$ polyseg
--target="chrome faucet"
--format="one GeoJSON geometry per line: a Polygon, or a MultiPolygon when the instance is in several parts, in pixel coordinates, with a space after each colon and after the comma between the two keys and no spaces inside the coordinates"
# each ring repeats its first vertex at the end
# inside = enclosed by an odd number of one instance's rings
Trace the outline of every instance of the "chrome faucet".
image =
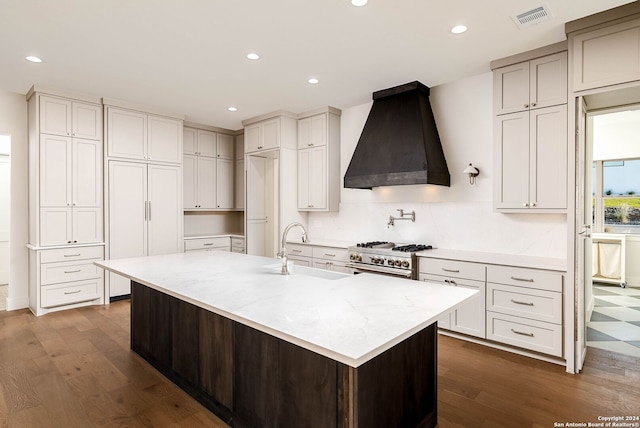
{"type": "Polygon", "coordinates": [[[281,251],[277,253],[277,256],[282,259],[282,264],[281,275],[289,275],[288,264],[288,259],[286,251],[286,238],[289,231],[294,227],[300,227],[302,230],[302,242],[307,244],[308,240],[307,232],[305,228],[302,224],[298,222],[294,222],[286,226],[283,232],[281,247],[281,251]]]}

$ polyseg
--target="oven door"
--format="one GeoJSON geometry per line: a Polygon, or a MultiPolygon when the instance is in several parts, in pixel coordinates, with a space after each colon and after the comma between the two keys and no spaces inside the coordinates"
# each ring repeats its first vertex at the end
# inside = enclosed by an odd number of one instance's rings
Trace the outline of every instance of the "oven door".
{"type": "Polygon", "coordinates": [[[363,273],[370,273],[390,276],[394,276],[404,278],[411,279],[413,275],[411,270],[403,270],[378,266],[356,263],[348,263],[346,266],[354,270],[354,274],[363,273]]]}

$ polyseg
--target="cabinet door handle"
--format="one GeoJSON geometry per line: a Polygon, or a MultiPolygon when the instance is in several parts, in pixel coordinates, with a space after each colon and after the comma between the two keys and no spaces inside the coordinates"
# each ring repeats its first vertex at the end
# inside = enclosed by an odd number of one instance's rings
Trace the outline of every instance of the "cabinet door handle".
{"type": "Polygon", "coordinates": [[[66,255],[68,254],[63,255],[63,257],[77,257],[81,255],[80,253],[76,254],[70,254],[66,255]]]}
{"type": "Polygon", "coordinates": [[[81,269],[77,269],[79,270],[68,271],[64,271],[65,274],[68,274],[81,272],[81,269]]]}
{"type": "Polygon", "coordinates": [[[326,253],[324,255],[329,257],[333,257],[337,256],[334,254],[326,253]]]}
{"type": "Polygon", "coordinates": [[[532,105],[530,106],[535,107],[537,104],[535,102],[530,104],[532,105]]]}
{"type": "Polygon", "coordinates": [[[510,278],[515,281],[532,282],[534,282],[534,279],[530,278],[522,278],[511,276],[510,278]]]}
{"type": "Polygon", "coordinates": [[[532,302],[525,302],[519,301],[512,299],[510,299],[511,302],[515,304],[522,305],[530,306],[534,306],[534,303],[532,302]]]}
{"type": "Polygon", "coordinates": [[[516,334],[525,336],[530,337],[534,337],[534,334],[532,333],[527,333],[523,332],[513,329],[511,329],[512,332],[516,334]]]}
{"type": "Polygon", "coordinates": [[[144,203],[144,219],[145,223],[147,220],[148,214],[147,216],[148,208],[148,204],[146,200],[144,203]]]}
{"type": "Polygon", "coordinates": [[[152,202],[148,201],[148,221],[151,221],[151,203],[152,202]]]}
{"type": "Polygon", "coordinates": [[[68,292],[64,292],[65,295],[76,294],[81,292],[83,290],[76,290],[78,291],[68,292]]]}
{"type": "Polygon", "coordinates": [[[203,246],[212,246],[215,244],[211,243],[203,243],[203,246]]]}
{"type": "Polygon", "coordinates": [[[453,269],[441,268],[442,270],[446,272],[458,273],[461,272],[457,269],[453,269]]]}
{"type": "Polygon", "coordinates": [[[529,108],[529,104],[524,104],[524,108],[529,108]]]}

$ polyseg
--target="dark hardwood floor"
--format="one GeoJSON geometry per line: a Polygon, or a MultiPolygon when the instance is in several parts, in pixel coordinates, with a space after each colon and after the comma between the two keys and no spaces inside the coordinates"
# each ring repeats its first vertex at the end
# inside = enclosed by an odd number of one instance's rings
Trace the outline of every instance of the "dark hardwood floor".
{"type": "MultiPolygon", "coordinates": [[[[129,301],[125,300],[101,307],[89,307],[35,317],[27,310],[0,312],[0,427],[227,427],[220,420],[166,379],[129,349],[129,301]]],[[[439,336],[438,407],[439,427],[554,427],[554,423],[581,422],[598,422],[598,416],[640,416],[640,359],[591,348],[583,371],[580,375],[568,375],[563,367],[447,337],[439,336]]]]}

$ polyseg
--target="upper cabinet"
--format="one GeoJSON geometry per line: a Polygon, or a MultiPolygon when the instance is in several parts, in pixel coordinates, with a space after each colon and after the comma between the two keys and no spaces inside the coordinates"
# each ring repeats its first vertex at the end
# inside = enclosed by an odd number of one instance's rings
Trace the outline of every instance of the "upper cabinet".
{"type": "Polygon", "coordinates": [[[242,122],[245,126],[244,131],[245,153],[252,153],[270,150],[280,148],[296,148],[296,140],[295,136],[296,122],[291,116],[285,114],[274,117],[262,119],[258,118],[242,122]]]}
{"type": "Polygon", "coordinates": [[[234,206],[236,210],[244,211],[245,206],[245,171],[244,164],[245,166],[244,155],[244,135],[240,134],[235,137],[235,189],[234,206]]]}
{"type": "Polygon", "coordinates": [[[108,106],[107,111],[107,125],[106,129],[107,149],[107,156],[115,158],[121,158],[163,163],[171,163],[180,164],[182,160],[182,151],[183,128],[182,120],[108,106]]]}
{"type": "Polygon", "coordinates": [[[183,180],[184,210],[230,210],[234,208],[234,168],[235,164],[234,151],[234,136],[207,129],[201,129],[190,126],[183,129],[183,147],[184,151],[183,162],[183,180]]]}
{"type": "Polygon", "coordinates": [[[554,54],[500,68],[494,70],[494,111],[497,115],[548,107],[567,103],[567,51],[554,54]]]}
{"type": "Polygon", "coordinates": [[[340,110],[330,107],[321,112],[315,112],[300,115],[298,122],[298,183],[297,194],[299,211],[335,211],[339,210],[340,192],[340,110]]]}
{"type": "Polygon", "coordinates": [[[99,105],[91,104],[60,98],[42,95],[40,98],[40,111],[39,124],[41,133],[95,140],[102,140],[102,107],[99,105]]]}
{"type": "Polygon", "coordinates": [[[640,80],[640,18],[611,25],[611,21],[607,22],[606,26],[598,25],[593,25],[593,19],[589,23],[586,18],[581,22],[579,20],[567,26],[572,55],[573,72],[572,81],[574,91],[579,91],[635,81],[640,80]],[[580,30],[570,31],[575,28],[580,30]]]}
{"type": "MultiPolygon", "coordinates": [[[[503,212],[566,212],[567,204],[568,160],[567,64],[567,51],[541,55],[548,50],[544,48],[530,53],[532,59],[522,61],[524,54],[516,57],[521,60],[507,65],[508,59],[495,61],[502,66],[494,68],[494,169],[495,173],[494,188],[494,209],[503,212]]],[[[552,45],[549,49],[554,50],[559,45],[552,45]]]]}

